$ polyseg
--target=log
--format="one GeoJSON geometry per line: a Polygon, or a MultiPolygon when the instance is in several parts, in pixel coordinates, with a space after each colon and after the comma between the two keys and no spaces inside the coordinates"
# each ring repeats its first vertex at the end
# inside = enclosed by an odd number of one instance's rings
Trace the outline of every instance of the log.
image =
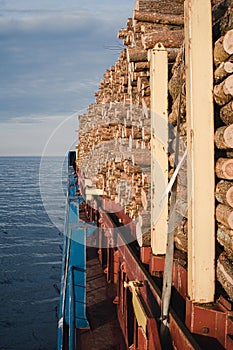
{"type": "Polygon", "coordinates": [[[223,246],[228,258],[232,261],[233,259],[233,230],[232,230],[221,224],[218,224],[217,235],[217,239],[219,243],[223,246]]]}
{"type": "Polygon", "coordinates": [[[224,105],[230,101],[233,97],[233,75],[230,75],[229,77],[225,79],[222,83],[219,84],[214,86],[214,98],[217,104],[221,106],[224,105]]]}
{"type": "Polygon", "coordinates": [[[216,199],[222,204],[223,204],[231,206],[233,209],[233,183],[229,181],[226,181],[222,180],[217,184],[216,189],[216,193],[215,191],[216,199]]]}
{"type": "Polygon", "coordinates": [[[223,122],[228,125],[233,124],[233,101],[230,101],[230,102],[221,108],[220,113],[220,117],[223,122]]]}
{"type": "Polygon", "coordinates": [[[175,229],[174,241],[176,248],[184,252],[187,252],[188,248],[188,241],[187,232],[188,228],[187,221],[186,219],[183,219],[181,223],[177,226],[176,231],[175,229]]]}
{"type": "Polygon", "coordinates": [[[180,93],[185,91],[185,84],[183,83],[185,75],[185,72],[183,63],[181,63],[176,69],[173,74],[170,80],[169,81],[168,86],[169,92],[172,97],[173,101],[175,101],[180,93]],[[182,89],[181,87],[182,84],[182,89]]]}
{"type": "Polygon", "coordinates": [[[135,62],[134,68],[135,72],[143,71],[149,69],[150,67],[149,62],[145,62],[147,61],[143,62],[135,62]]]}
{"type": "Polygon", "coordinates": [[[155,23],[144,22],[140,22],[141,24],[141,31],[140,29],[141,34],[144,34],[152,32],[155,30],[168,30],[177,29],[177,27],[173,26],[166,25],[155,23]]]}
{"type": "Polygon", "coordinates": [[[162,43],[165,48],[180,48],[182,45],[184,37],[184,31],[182,30],[173,30],[167,31],[163,30],[157,31],[159,30],[155,31],[151,32],[153,33],[143,34],[142,37],[142,42],[144,49],[151,49],[158,43],[162,43]]]}
{"type": "Polygon", "coordinates": [[[169,115],[168,119],[171,124],[176,125],[179,112],[180,112],[180,117],[183,119],[186,113],[186,102],[185,95],[183,94],[178,94],[178,95],[173,104],[172,105],[172,111],[169,115]]]}
{"type": "Polygon", "coordinates": [[[124,28],[121,28],[118,33],[118,39],[125,39],[126,38],[128,34],[128,30],[124,28]]]}
{"type": "Polygon", "coordinates": [[[215,81],[216,84],[220,83],[220,82],[232,73],[233,73],[233,62],[229,61],[225,62],[222,62],[217,68],[214,73],[214,77],[215,81]]]}
{"type": "Polygon", "coordinates": [[[233,148],[233,124],[230,125],[221,127],[216,130],[214,138],[215,138],[215,143],[218,149],[226,149],[233,148]]]}
{"type": "Polygon", "coordinates": [[[136,2],[135,9],[136,10],[144,12],[160,12],[170,14],[183,15],[184,10],[183,1],[184,0],[173,0],[172,2],[172,6],[170,1],[160,0],[141,0],[136,2]]]}
{"type": "Polygon", "coordinates": [[[182,15],[176,15],[169,13],[170,14],[158,12],[146,12],[134,10],[134,20],[142,21],[146,22],[155,23],[168,24],[182,26],[184,25],[184,16],[182,15]]]}
{"type": "Polygon", "coordinates": [[[226,61],[230,55],[231,56],[233,53],[233,29],[231,29],[223,36],[216,41],[214,48],[214,62],[216,67],[222,62],[226,61]]]}
{"type": "Polygon", "coordinates": [[[233,159],[229,158],[219,158],[216,163],[216,173],[217,177],[222,179],[233,180],[233,159]]]}
{"type": "Polygon", "coordinates": [[[135,47],[133,48],[127,48],[127,61],[130,62],[143,62],[148,61],[147,58],[147,51],[142,49],[139,49],[135,47]]]}
{"type": "Polygon", "coordinates": [[[224,252],[220,254],[217,264],[217,269],[216,274],[217,272],[217,278],[220,283],[227,293],[229,297],[230,300],[233,301],[233,290],[232,286],[233,276],[233,267],[232,263],[227,257],[225,252],[224,252]]]}
{"type": "Polygon", "coordinates": [[[221,18],[220,23],[220,27],[221,35],[224,35],[225,33],[233,28],[233,4],[231,0],[228,0],[227,2],[228,8],[224,16],[221,18]]]}
{"type": "Polygon", "coordinates": [[[233,229],[233,209],[230,207],[226,205],[220,204],[218,204],[216,208],[216,220],[226,226],[231,229],[233,229]]]}
{"type": "Polygon", "coordinates": [[[217,1],[216,5],[213,0],[212,3],[212,21],[213,25],[221,19],[224,15],[227,10],[228,6],[228,0],[223,0],[221,1],[217,1]]]}

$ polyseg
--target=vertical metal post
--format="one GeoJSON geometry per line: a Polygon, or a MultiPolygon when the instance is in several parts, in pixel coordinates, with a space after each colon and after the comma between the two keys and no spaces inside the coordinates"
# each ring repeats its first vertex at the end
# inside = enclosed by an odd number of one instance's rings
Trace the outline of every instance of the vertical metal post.
{"type": "Polygon", "coordinates": [[[168,181],[168,110],[168,62],[167,51],[159,42],[150,52],[150,77],[151,99],[151,245],[153,254],[165,254],[166,250],[167,236],[168,204],[167,198],[161,200],[168,181]]]}
{"type": "Polygon", "coordinates": [[[212,91],[213,87],[212,20],[211,15],[211,0],[185,0],[185,46],[187,121],[188,165],[188,186],[189,200],[188,223],[188,293],[191,300],[200,303],[211,302],[214,300],[215,282],[215,268],[214,264],[215,254],[215,232],[214,213],[215,209],[214,190],[214,124],[212,91]]]}

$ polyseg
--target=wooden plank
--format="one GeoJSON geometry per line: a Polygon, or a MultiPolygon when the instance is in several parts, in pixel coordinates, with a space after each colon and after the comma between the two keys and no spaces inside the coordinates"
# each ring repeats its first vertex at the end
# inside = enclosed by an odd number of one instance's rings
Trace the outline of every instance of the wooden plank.
{"type": "Polygon", "coordinates": [[[186,65],[187,121],[188,165],[188,174],[192,174],[188,177],[189,210],[188,211],[188,292],[189,296],[192,301],[202,303],[214,301],[215,285],[215,208],[214,181],[214,123],[212,91],[213,87],[212,39],[211,4],[211,0],[185,0],[185,47],[186,65]],[[200,52],[202,53],[200,65],[200,52]],[[206,34],[200,36],[200,33],[206,34]]]}
{"type": "Polygon", "coordinates": [[[168,200],[166,197],[161,203],[161,199],[165,188],[168,182],[168,160],[167,156],[168,140],[168,114],[167,110],[168,106],[168,61],[167,52],[162,45],[156,45],[150,54],[150,73],[151,103],[151,185],[151,244],[153,254],[165,254],[166,250],[167,236],[168,204],[168,200]]]}

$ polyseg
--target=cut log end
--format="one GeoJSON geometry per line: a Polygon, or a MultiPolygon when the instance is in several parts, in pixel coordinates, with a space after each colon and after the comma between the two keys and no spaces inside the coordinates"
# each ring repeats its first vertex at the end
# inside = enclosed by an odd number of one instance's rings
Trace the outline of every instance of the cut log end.
{"type": "Polygon", "coordinates": [[[231,229],[233,229],[233,209],[228,206],[221,204],[219,204],[216,209],[216,217],[217,221],[225,225],[231,229]]]}
{"type": "Polygon", "coordinates": [[[233,159],[224,158],[220,158],[217,160],[216,167],[216,175],[220,178],[224,179],[233,180],[233,159]]]}
{"type": "Polygon", "coordinates": [[[222,180],[217,184],[216,189],[216,198],[220,203],[228,205],[232,207],[233,207],[233,183],[229,181],[226,181],[222,180]]]}
{"type": "Polygon", "coordinates": [[[233,53],[233,29],[232,29],[228,31],[224,37],[223,42],[223,47],[226,52],[230,55],[232,55],[233,53]]]}
{"type": "Polygon", "coordinates": [[[220,113],[220,117],[223,122],[228,125],[233,124],[233,101],[230,101],[230,102],[221,108],[220,113]]]}
{"type": "Polygon", "coordinates": [[[214,90],[214,97],[217,104],[221,106],[224,105],[230,101],[233,97],[233,75],[230,75],[230,76],[223,81],[223,82],[218,85],[215,85],[214,90]]]}
{"type": "Polygon", "coordinates": [[[217,148],[222,149],[226,149],[233,148],[233,123],[232,125],[226,126],[221,127],[216,130],[215,135],[215,141],[217,148]]]}

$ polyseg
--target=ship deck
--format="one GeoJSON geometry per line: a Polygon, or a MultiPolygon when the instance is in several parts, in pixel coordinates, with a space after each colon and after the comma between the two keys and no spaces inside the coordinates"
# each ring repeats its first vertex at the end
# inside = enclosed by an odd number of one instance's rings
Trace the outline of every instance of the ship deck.
{"type": "Polygon", "coordinates": [[[116,307],[113,301],[116,294],[114,286],[106,282],[106,278],[98,258],[96,249],[88,247],[87,250],[87,262],[86,269],[87,273],[86,278],[86,294],[87,316],[90,326],[90,330],[77,330],[77,350],[126,350],[124,339],[117,319],[116,307]]]}

